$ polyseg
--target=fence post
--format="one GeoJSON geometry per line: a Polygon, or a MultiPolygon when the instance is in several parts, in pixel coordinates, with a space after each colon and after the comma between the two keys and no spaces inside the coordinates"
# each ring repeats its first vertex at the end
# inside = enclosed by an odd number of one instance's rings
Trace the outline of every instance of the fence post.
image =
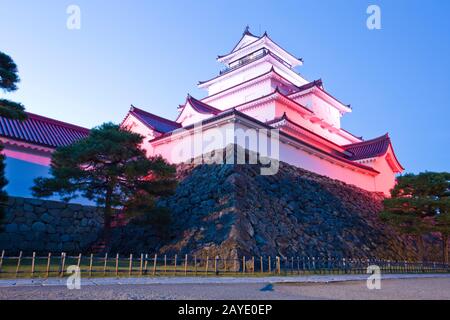
{"type": "Polygon", "coordinates": [[[120,276],[119,275],[119,255],[117,252],[116,256],[116,260],[115,269],[116,277],[120,276]]]}
{"type": "Polygon", "coordinates": [[[81,252],[78,257],[77,263],[77,267],[80,268],[82,255],[81,252]]]}
{"type": "Polygon", "coordinates": [[[227,273],[227,258],[222,259],[224,260],[224,273],[227,273]]]}
{"type": "Polygon", "coordinates": [[[316,264],[315,257],[312,257],[312,265],[314,272],[315,274],[316,272],[316,264]]]}
{"type": "Polygon", "coordinates": [[[50,253],[49,251],[48,256],[46,271],[46,278],[50,277],[49,276],[50,271],[51,259],[51,251],[50,253]]]}
{"type": "Polygon", "coordinates": [[[280,274],[281,274],[280,256],[279,258],[277,255],[276,259],[277,263],[277,273],[280,274]]]}
{"type": "Polygon", "coordinates": [[[214,272],[216,276],[218,273],[217,264],[218,256],[215,257],[214,268],[214,272]]]}
{"type": "Polygon", "coordinates": [[[245,273],[246,273],[246,259],[244,254],[243,259],[243,267],[242,272],[245,273]]]}
{"type": "Polygon", "coordinates": [[[147,275],[148,265],[148,254],[145,254],[144,270],[144,274],[147,275]]]}
{"type": "Polygon", "coordinates": [[[197,258],[195,254],[194,256],[194,271],[195,277],[197,274],[197,258]]]}
{"type": "MultiPolygon", "coordinates": [[[[107,267],[108,253],[105,253],[104,263],[103,274],[105,277],[106,275],[107,267]]],[[[81,253],[80,256],[81,258],[81,253]]]]}
{"type": "Polygon", "coordinates": [[[252,274],[256,273],[255,272],[255,259],[253,255],[252,257],[252,274]]]}
{"type": "Polygon", "coordinates": [[[5,254],[5,250],[2,250],[2,253],[0,257],[0,272],[1,274],[2,264],[3,266],[3,261],[5,254]]]}
{"type": "Polygon", "coordinates": [[[132,266],[133,260],[133,254],[130,254],[129,261],[129,271],[128,269],[129,273],[129,276],[133,275],[132,274],[133,264],[132,266]]]}
{"type": "Polygon", "coordinates": [[[16,270],[15,277],[17,277],[19,270],[21,262],[22,256],[22,251],[20,251],[17,264],[16,270]]]}
{"type": "Polygon", "coordinates": [[[343,272],[346,274],[347,273],[346,264],[346,260],[347,259],[343,258],[342,259],[343,272]]]}
{"type": "Polygon", "coordinates": [[[89,271],[89,277],[92,277],[93,259],[93,254],[92,252],[90,256],[89,271]]]}
{"type": "Polygon", "coordinates": [[[156,274],[157,258],[157,254],[155,254],[154,258],[153,271],[152,273],[154,277],[156,274]]]}
{"type": "Polygon", "coordinates": [[[188,256],[189,255],[185,254],[185,258],[184,271],[185,276],[187,276],[187,272],[188,260],[188,256]]]}
{"type": "Polygon", "coordinates": [[[164,255],[164,274],[168,273],[167,272],[167,255],[164,255]]]}
{"type": "Polygon", "coordinates": [[[295,258],[291,257],[291,274],[294,274],[294,259],[295,258]]]}
{"type": "Polygon", "coordinates": [[[140,268],[139,273],[141,277],[143,274],[143,259],[144,257],[142,253],[141,252],[140,261],[140,268]]]}
{"type": "Polygon", "coordinates": [[[33,252],[32,257],[31,273],[31,277],[33,277],[35,272],[35,264],[36,254],[37,253],[33,252]]]}
{"type": "Polygon", "coordinates": [[[263,273],[264,271],[263,261],[263,257],[261,255],[260,258],[260,272],[263,273]]]}
{"type": "Polygon", "coordinates": [[[205,274],[208,275],[208,270],[209,258],[207,255],[206,259],[206,263],[205,274]]]}
{"type": "Polygon", "coordinates": [[[63,277],[64,276],[65,268],[66,253],[62,252],[61,255],[61,268],[60,277],[63,277]]]}
{"type": "Polygon", "coordinates": [[[300,257],[297,256],[297,273],[299,276],[300,272],[300,257]]]}
{"type": "Polygon", "coordinates": [[[268,260],[268,273],[271,273],[271,258],[269,255],[268,260]]]}
{"type": "Polygon", "coordinates": [[[176,275],[177,271],[177,254],[175,254],[174,259],[174,275],[176,275]]]}

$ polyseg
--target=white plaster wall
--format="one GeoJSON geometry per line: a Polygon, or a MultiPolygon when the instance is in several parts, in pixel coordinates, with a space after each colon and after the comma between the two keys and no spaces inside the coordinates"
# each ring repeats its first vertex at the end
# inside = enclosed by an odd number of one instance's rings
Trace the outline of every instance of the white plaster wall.
{"type": "Polygon", "coordinates": [[[216,93],[227,89],[231,87],[246,81],[261,75],[267,72],[271,69],[272,65],[271,63],[267,61],[262,60],[258,63],[251,67],[241,67],[238,72],[234,71],[228,75],[223,75],[221,79],[208,87],[208,94],[212,95],[216,93]]]}
{"type": "Polygon", "coordinates": [[[324,119],[327,123],[332,124],[336,129],[341,127],[340,121],[341,117],[339,110],[332,105],[328,103],[321,98],[313,94],[309,94],[297,97],[293,100],[307,107],[313,111],[319,118],[324,119]]]}
{"type": "Polygon", "coordinates": [[[387,161],[385,156],[376,158],[375,162],[371,163],[371,166],[376,170],[380,172],[380,175],[377,176],[375,180],[376,186],[378,190],[382,191],[388,195],[390,194],[390,190],[395,186],[396,182],[396,174],[392,170],[387,161]]]}
{"type": "Polygon", "coordinates": [[[236,91],[215,97],[205,99],[204,102],[214,107],[219,109],[224,110],[234,107],[241,104],[261,97],[269,94],[273,92],[270,79],[266,79],[257,83],[249,85],[240,89],[236,91]]]}
{"type": "Polygon", "coordinates": [[[375,177],[347,168],[345,168],[336,163],[332,163],[324,159],[319,158],[318,156],[312,155],[302,150],[300,150],[291,145],[283,144],[280,145],[280,156],[281,160],[304,169],[342,181],[347,183],[352,184],[369,191],[382,191],[380,190],[376,190],[375,181],[375,177]]]}
{"type": "Polygon", "coordinates": [[[319,135],[339,145],[344,145],[352,142],[346,139],[341,136],[329,131],[328,129],[324,128],[323,129],[319,123],[313,123],[308,119],[303,118],[300,113],[288,107],[284,103],[276,102],[276,108],[275,117],[281,117],[285,113],[290,120],[319,135]]]}
{"type": "Polygon", "coordinates": [[[144,137],[143,142],[141,146],[147,152],[147,156],[149,156],[153,154],[152,148],[153,150],[153,148],[149,141],[150,140],[159,135],[158,133],[149,128],[145,125],[138,119],[132,115],[128,115],[126,119],[123,121],[122,126],[123,127],[127,128],[134,132],[139,134],[144,137]]]}
{"type": "MultiPolygon", "coordinates": [[[[229,123],[222,126],[205,129],[204,134],[203,148],[193,148],[193,136],[191,135],[170,141],[166,143],[154,142],[154,154],[160,154],[170,162],[177,163],[185,161],[211,151],[224,148],[231,140],[252,151],[258,151],[258,145],[262,142],[257,142],[242,138],[248,128],[245,124],[239,124],[229,123]],[[236,139],[233,137],[240,137],[240,139],[236,139]],[[185,151],[180,153],[181,150],[185,151]]],[[[344,167],[336,162],[332,163],[324,158],[311,154],[304,150],[298,149],[292,145],[280,142],[279,149],[279,159],[292,165],[354,185],[369,191],[387,191],[385,186],[380,187],[376,185],[375,177],[352,169],[344,167]]],[[[277,158],[275,153],[270,156],[277,158]]],[[[269,147],[268,149],[274,149],[269,147]]]]}

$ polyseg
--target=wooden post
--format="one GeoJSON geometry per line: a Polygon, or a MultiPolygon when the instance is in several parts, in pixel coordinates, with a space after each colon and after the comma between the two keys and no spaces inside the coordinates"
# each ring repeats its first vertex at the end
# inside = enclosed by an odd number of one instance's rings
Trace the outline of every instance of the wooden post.
{"type": "Polygon", "coordinates": [[[65,267],[66,253],[62,252],[64,253],[61,253],[61,270],[60,277],[63,277],[65,272],[65,267]]]}
{"type": "Polygon", "coordinates": [[[31,273],[31,277],[33,277],[35,272],[35,264],[36,254],[37,253],[33,252],[32,257],[31,273]]]}
{"type": "Polygon", "coordinates": [[[246,259],[244,255],[243,258],[243,267],[242,272],[245,273],[246,273],[246,259]]]}
{"type": "Polygon", "coordinates": [[[260,258],[260,272],[263,273],[264,271],[263,261],[263,257],[261,255],[260,258]]]}
{"type": "Polygon", "coordinates": [[[294,259],[295,258],[291,257],[291,274],[294,274],[294,259]]]}
{"type": "Polygon", "coordinates": [[[237,274],[238,270],[238,265],[239,259],[237,256],[235,260],[234,258],[234,270],[237,274]]]}
{"type": "Polygon", "coordinates": [[[77,263],[77,267],[80,268],[81,263],[82,255],[83,254],[79,253],[77,263]]]}
{"type": "Polygon", "coordinates": [[[133,254],[130,254],[129,263],[129,276],[133,275],[132,274],[132,270],[133,264],[132,266],[133,260],[133,254]]]}
{"type": "Polygon", "coordinates": [[[279,258],[277,255],[276,259],[277,263],[277,273],[280,274],[281,274],[280,256],[279,258]]]}
{"type": "Polygon", "coordinates": [[[20,263],[22,260],[22,251],[20,251],[19,256],[17,260],[16,275],[16,279],[17,277],[18,272],[19,274],[20,263]]]}
{"type": "Polygon", "coordinates": [[[92,277],[93,259],[93,255],[92,252],[90,256],[89,271],[89,277],[92,277]]]}
{"type": "Polygon", "coordinates": [[[227,270],[227,258],[224,258],[224,271],[226,274],[227,270]]]}
{"type": "Polygon", "coordinates": [[[152,273],[154,277],[156,275],[157,259],[157,254],[155,254],[154,258],[153,271],[152,273]]]}
{"type": "Polygon", "coordinates": [[[269,255],[268,260],[268,273],[271,273],[271,258],[269,255]]]}
{"type": "Polygon", "coordinates": [[[47,262],[46,273],[46,278],[50,277],[49,276],[51,263],[51,254],[49,251],[48,256],[47,262]]]}
{"type": "Polygon", "coordinates": [[[209,259],[208,255],[206,259],[205,274],[208,275],[209,260],[209,259]]]}
{"type": "Polygon", "coordinates": [[[148,265],[148,254],[145,254],[145,258],[144,269],[144,274],[147,275],[148,265]]]}
{"type": "Polygon", "coordinates": [[[187,272],[188,260],[188,256],[186,253],[185,257],[184,272],[185,276],[187,276],[187,272]]]}
{"type": "Polygon", "coordinates": [[[177,271],[177,254],[175,254],[174,259],[174,275],[176,275],[177,271]]]}
{"type": "Polygon", "coordinates": [[[120,276],[119,275],[119,254],[116,254],[116,260],[115,269],[116,277],[120,276]]]}
{"type": "Polygon", "coordinates": [[[139,273],[141,277],[143,274],[143,259],[144,257],[142,253],[141,252],[140,261],[140,268],[139,273]]]}
{"type": "Polygon", "coordinates": [[[164,272],[166,275],[167,271],[167,257],[168,256],[164,255],[164,272]]]}
{"type": "Polygon", "coordinates": [[[195,277],[197,274],[197,259],[195,254],[194,256],[194,271],[195,277]]]}
{"type": "Polygon", "coordinates": [[[255,272],[255,259],[253,255],[252,257],[252,274],[256,273],[255,272]]]}
{"type": "Polygon", "coordinates": [[[5,254],[5,250],[2,250],[2,253],[0,257],[0,272],[1,274],[2,264],[3,266],[3,261],[5,254]]]}
{"type": "Polygon", "coordinates": [[[107,268],[108,253],[105,253],[104,264],[103,271],[103,275],[106,276],[107,268]]]}
{"type": "Polygon", "coordinates": [[[217,268],[217,264],[218,256],[215,257],[214,266],[214,272],[216,276],[218,274],[217,270],[218,272],[217,268]]]}

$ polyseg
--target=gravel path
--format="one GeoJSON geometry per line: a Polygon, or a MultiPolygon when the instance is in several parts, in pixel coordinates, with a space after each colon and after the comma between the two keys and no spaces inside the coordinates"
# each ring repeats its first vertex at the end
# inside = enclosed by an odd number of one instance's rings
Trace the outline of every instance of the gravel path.
{"type": "Polygon", "coordinates": [[[354,281],[323,283],[314,283],[310,282],[273,284],[267,283],[237,283],[225,284],[221,283],[199,284],[124,284],[88,285],[82,286],[80,290],[69,290],[62,286],[57,285],[43,286],[26,286],[0,287],[0,300],[29,299],[43,299],[47,300],[78,299],[86,300],[97,299],[131,300],[142,299],[189,299],[202,300],[207,299],[218,300],[222,299],[241,300],[253,299],[257,300],[274,299],[360,299],[450,299],[450,278],[446,277],[434,278],[387,279],[382,281],[381,290],[368,290],[365,281],[354,281]]]}

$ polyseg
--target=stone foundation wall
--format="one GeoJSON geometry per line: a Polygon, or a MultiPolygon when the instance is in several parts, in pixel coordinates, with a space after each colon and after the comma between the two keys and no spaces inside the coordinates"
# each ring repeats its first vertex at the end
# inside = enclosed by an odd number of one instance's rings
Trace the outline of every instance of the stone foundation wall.
{"type": "Polygon", "coordinates": [[[0,233],[0,251],[4,250],[9,254],[17,253],[20,251],[27,253],[34,251],[39,253],[56,252],[62,252],[75,253],[82,252],[87,249],[98,239],[103,227],[103,214],[98,208],[76,204],[36,199],[20,198],[10,197],[6,211],[3,229],[0,233]]]}

